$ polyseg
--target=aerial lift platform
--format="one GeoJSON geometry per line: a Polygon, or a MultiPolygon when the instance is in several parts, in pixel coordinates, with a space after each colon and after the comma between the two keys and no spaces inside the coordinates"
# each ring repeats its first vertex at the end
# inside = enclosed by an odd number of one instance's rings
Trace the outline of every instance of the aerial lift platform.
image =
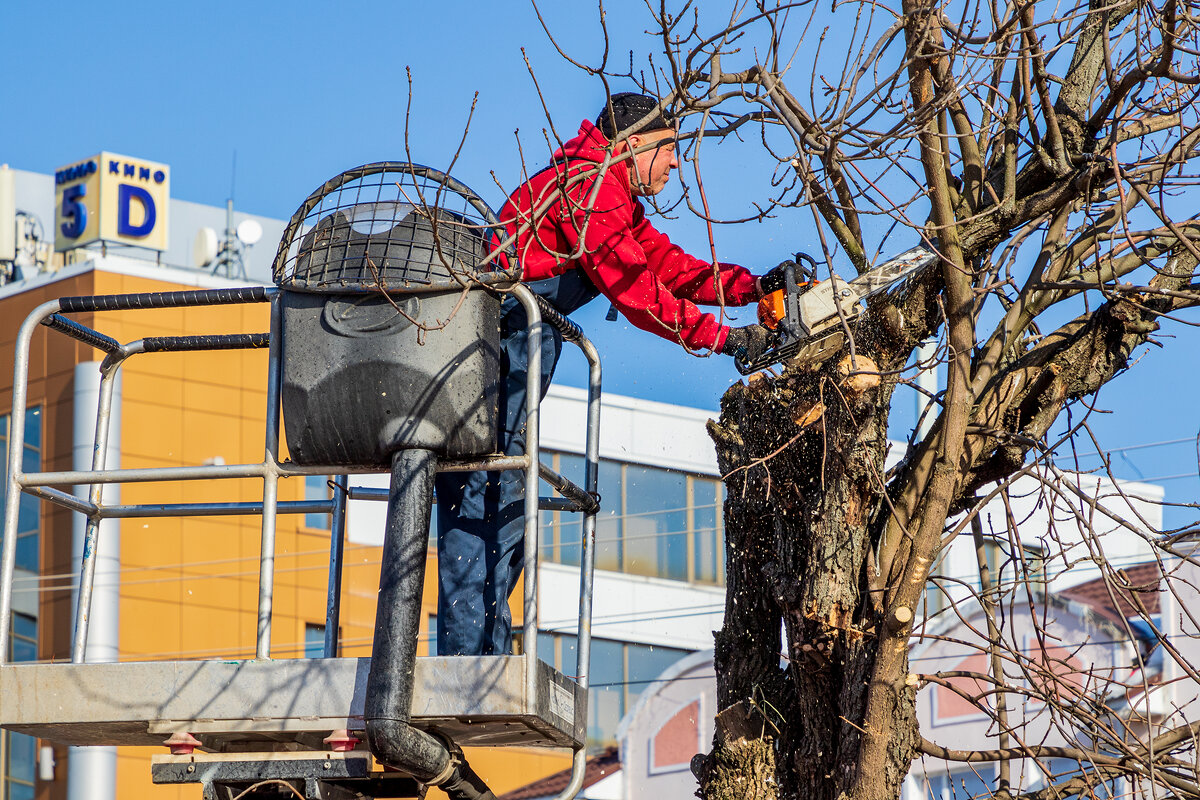
{"type": "Polygon", "coordinates": [[[16,345],[0,587],[0,727],[67,745],[131,745],[171,749],[152,758],[155,783],[200,783],[206,800],[273,795],[323,799],[423,796],[426,785],[439,785],[455,798],[491,797],[462,759],[460,747],[547,747],[573,750],[573,777],[561,798],[574,797],[583,780],[599,437],[600,365],[598,353],[580,329],[517,281],[518,270],[494,258],[508,243],[492,211],[469,189],[446,174],[412,164],[385,161],[344,172],[315,191],[288,222],[273,268],[277,286],[62,298],[39,305],[23,323],[16,345]],[[255,659],[85,663],[100,523],[104,519],[224,515],[262,515],[255,659]],[[433,472],[523,470],[525,483],[523,652],[510,656],[414,657],[433,472]],[[128,359],[162,352],[267,348],[268,352],[266,427],[262,462],[138,469],[105,468],[115,376],[128,359]],[[10,635],[18,505],[24,493],[87,517],[71,663],[2,663],[10,635]],[[23,473],[21,459],[31,338],[40,325],[104,351],[92,469],[23,473]],[[271,634],[276,516],[315,513],[332,515],[324,659],[272,659],[271,634]],[[583,513],[576,675],[566,676],[538,659],[538,509],[583,513]],[[582,488],[539,462],[540,341],[551,334],[580,347],[589,364],[585,481],[582,488]],[[373,658],[336,658],[345,512],[349,498],[389,502],[373,658]],[[69,318],[74,312],[270,303],[270,331],[143,338],[123,343],[69,318]],[[524,308],[528,334],[527,443],[523,455],[496,454],[494,433],[499,297],[524,308]],[[128,482],[219,480],[261,478],[262,501],[125,505],[105,503],[105,487],[128,482]],[[354,381],[399,379],[412,407],[363,411],[354,381]],[[335,488],[329,500],[280,501],[277,490],[280,477],[333,474],[335,488]],[[355,407],[354,422],[376,414],[378,431],[316,422],[319,408],[355,407]],[[391,469],[391,490],[354,487],[348,476],[391,469]],[[344,362],[374,349],[353,374],[338,372],[344,362]],[[281,408],[291,458],[280,460],[281,408]],[[330,320],[346,340],[343,349],[328,332],[330,320]],[[348,396],[323,396],[338,383],[348,396]],[[542,480],[558,493],[539,497],[542,480]],[[87,500],[70,490],[87,486],[87,500]]]}

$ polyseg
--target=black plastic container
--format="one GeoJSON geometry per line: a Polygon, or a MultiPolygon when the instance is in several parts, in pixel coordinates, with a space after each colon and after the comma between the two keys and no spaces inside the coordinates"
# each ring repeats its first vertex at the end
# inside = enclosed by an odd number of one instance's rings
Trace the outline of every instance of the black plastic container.
{"type": "Polygon", "coordinates": [[[495,451],[499,349],[499,299],[486,289],[457,291],[384,297],[378,294],[339,295],[286,292],[283,298],[283,401],[284,423],[291,459],[300,464],[345,464],[387,466],[396,449],[426,449],[448,459],[481,456],[495,451]],[[450,323],[439,329],[430,329],[452,316],[450,323]]]}

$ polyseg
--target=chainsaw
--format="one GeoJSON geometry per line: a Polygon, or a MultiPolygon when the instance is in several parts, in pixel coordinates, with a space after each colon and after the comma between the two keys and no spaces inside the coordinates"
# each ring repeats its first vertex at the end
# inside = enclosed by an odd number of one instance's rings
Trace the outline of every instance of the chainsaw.
{"type": "Polygon", "coordinates": [[[808,254],[796,253],[794,261],[785,266],[785,287],[761,298],[758,307],[759,323],[776,334],[775,344],[761,355],[751,360],[735,359],[735,365],[741,374],[746,375],[786,361],[793,365],[803,365],[822,360],[840,350],[845,340],[844,322],[851,322],[865,310],[864,301],[869,297],[888,290],[936,261],[937,254],[925,246],[917,246],[848,282],[835,274],[822,281],[816,280],[816,263],[808,254]]]}

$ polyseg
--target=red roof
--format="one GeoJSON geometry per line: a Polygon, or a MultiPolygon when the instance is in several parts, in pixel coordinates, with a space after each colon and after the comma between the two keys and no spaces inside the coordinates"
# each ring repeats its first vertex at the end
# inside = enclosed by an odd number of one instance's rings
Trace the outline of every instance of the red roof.
{"type": "Polygon", "coordinates": [[[1113,579],[1102,577],[1061,591],[1061,595],[1089,606],[1107,619],[1119,623],[1122,619],[1139,615],[1134,596],[1150,615],[1158,614],[1160,609],[1160,587],[1162,580],[1162,571],[1158,562],[1149,562],[1119,570],[1113,579]]]}
{"type": "MultiPolygon", "coordinates": [[[[570,781],[571,769],[569,768],[498,796],[497,800],[530,800],[555,796],[567,787],[570,781]]],[[[587,758],[583,788],[588,787],[613,774],[620,769],[619,751],[615,745],[587,758]]]]}

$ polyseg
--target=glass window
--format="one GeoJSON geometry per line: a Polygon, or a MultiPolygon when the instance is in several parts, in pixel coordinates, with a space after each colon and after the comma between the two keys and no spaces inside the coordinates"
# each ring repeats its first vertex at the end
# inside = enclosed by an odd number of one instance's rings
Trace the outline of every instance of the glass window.
{"type": "MultiPolygon", "coordinates": [[[[723,485],[719,480],[667,469],[600,459],[597,490],[601,496],[601,509],[597,519],[596,564],[598,569],[722,585],[725,579],[723,515],[723,485]]],[[[578,565],[582,557],[582,514],[544,511],[540,515],[543,557],[559,563],[578,565]]],[[[542,460],[556,471],[582,486],[586,460],[580,454],[542,452],[542,460]]]]}
{"type": "Polygon", "coordinates": [[[13,637],[11,649],[11,658],[13,662],[28,662],[37,660],[37,646],[35,641],[32,641],[13,637]]]}
{"type": "MultiPolygon", "coordinates": [[[[0,753],[4,754],[3,785],[0,785],[0,795],[7,795],[8,800],[32,799],[34,795],[34,785],[36,770],[36,738],[16,733],[0,732],[0,753]]],[[[14,612],[12,620],[12,632],[9,657],[13,662],[37,660],[37,620],[30,616],[14,612]]]]}
{"type": "Polygon", "coordinates": [[[309,658],[320,658],[324,657],[325,633],[326,628],[325,624],[306,623],[304,634],[304,657],[309,658]]]}
{"type": "MultiPolygon", "coordinates": [[[[591,654],[588,720],[588,742],[593,748],[614,743],[618,724],[641,693],[671,665],[692,651],[593,638],[591,654]]],[[[555,634],[543,632],[538,636],[539,658],[569,677],[576,673],[576,637],[572,634],[555,634]]]]}
{"type": "Polygon", "coordinates": [[[537,635],[537,652],[539,660],[557,668],[558,660],[556,652],[556,637],[551,633],[539,631],[537,635]]]}
{"type": "Polygon", "coordinates": [[[540,552],[543,558],[553,561],[557,561],[556,532],[556,522],[557,512],[545,510],[539,510],[539,519],[540,552]]]}
{"type": "Polygon", "coordinates": [[[585,459],[583,455],[565,453],[561,453],[557,455],[558,462],[557,471],[564,476],[581,487],[584,487],[585,479],[585,459]]]}
{"type": "MultiPolygon", "coordinates": [[[[1043,789],[1065,781],[1072,777],[1094,772],[1089,765],[1084,765],[1073,759],[1050,758],[1041,760],[1032,766],[1032,770],[1029,774],[1030,782],[1028,789],[1036,790],[1043,789]]],[[[1091,791],[1091,796],[1096,800],[1112,800],[1128,796],[1123,779],[1113,779],[1095,785],[1091,791]]]]}
{"type": "Polygon", "coordinates": [[[682,580],[687,580],[687,519],[686,477],[684,473],[634,465],[625,465],[624,568],[626,572],[682,580]]]}
{"type": "Polygon", "coordinates": [[[715,480],[697,477],[692,477],[692,500],[690,506],[692,514],[692,580],[713,583],[723,583],[724,567],[723,523],[723,505],[722,484],[715,480]]]}
{"type": "MultiPolygon", "coordinates": [[[[558,512],[556,560],[561,563],[578,566],[581,562],[582,514],[577,512],[558,512]]],[[[584,487],[584,457],[572,454],[558,454],[557,471],[579,486],[584,487]]]]}
{"type": "MultiPolygon", "coordinates": [[[[330,477],[309,475],[304,477],[305,495],[305,500],[325,500],[331,498],[331,490],[329,486],[330,477]]],[[[328,513],[310,513],[305,515],[304,523],[306,527],[329,531],[331,527],[331,519],[328,513]]]]}
{"type": "MultiPolygon", "coordinates": [[[[538,511],[538,534],[541,538],[539,545],[542,558],[553,561],[559,561],[558,548],[558,535],[559,511],[538,511]]],[[[557,456],[543,449],[540,454],[541,463],[554,470],[558,470],[557,456]]],[[[549,487],[545,483],[539,483],[538,488],[540,493],[549,487]]]]}
{"type": "Polygon", "coordinates": [[[597,743],[613,740],[618,725],[625,711],[624,696],[624,680],[625,676],[624,649],[622,643],[613,641],[596,639],[591,642],[590,676],[591,690],[589,701],[588,740],[597,743]]]}
{"type": "Polygon", "coordinates": [[[561,660],[558,662],[561,666],[557,667],[560,672],[569,675],[575,675],[577,664],[577,637],[573,634],[563,634],[558,637],[558,656],[561,660]]]}
{"type": "Polygon", "coordinates": [[[599,466],[598,489],[601,496],[601,510],[597,517],[596,548],[595,567],[600,569],[617,571],[623,567],[621,535],[622,537],[624,511],[622,477],[623,469],[621,463],[602,459],[599,466]]]}
{"type": "Polygon", "coordinates": [[[34,617],[14,611],[12,618],[9,659],[14,662],[29,661],[36,660],[37,646],[37,621],[34,617]]]}
{"type": "Polygon", "coordinates": [[[35,737],[17,734],[10,738],[8,751],[9,761],[9,768],[8,777],[10,781],[32,784],[35,778],[36,762],[36,741],[35,737]]]}
{"type": "Polygon", "coordinates": [[[37,632],[37,620],[31,616],[17,612],[13,614],[12,620],[14,639],[24,639],[32,642],[36,642],[37,632]]]}
{"type": "Polygon", "coordinates": [[[627,644],[627,701],[630,709],[641,693],[667,669],[690,651],[673,648],[636,644],[627,644]]]}
{"type": "Polygon", "coordinates": [[[993,793],[989,777],[993,774],[993,768],[989,766],[981,766],[977,774],[974,770],[962,770],[951,773],[926,774],[929,800],[965,800],[991,798],[993,793]]]}
{"type": "Polygon", "coordinates": [[[1044,587],[1046,580],[1046,549],[1040,546],[1023,544],[1021,548],[1022,568],[1028,582],[1033,585],[1044,587]]]}
{"type": "Polygon", "coordinates": [[[34,450],[40,452],[42,443],[42,411],[40,406],[35,406],[28,409],[26,413],[24,431],[24,440],[25,446],[34,450]]]}
{"type": "Polygon", "coordinates": [[[946,591],[947,585],[941,581],[932,579],[944,575],[944,571],[946,554],[943,552],[931,570],[930,579],[926,581],[920,609],[927,619],[931,620],[937,618],[949,605],[949,597],[946,591]]]}
{"type": "MultiPolygon", "coordinates": [[[[18,503],[19,514],[18,518],[16,568],[32,572],[40,571],[40,503],[33,495],[22,494],[18,503]]],[[[41,471],[42,411],[38,405],[27,410],[24,429],[25,437],[21,468],[26,473],[41,471]]],[[[0,420],[0,507],[3,507],[7,491],[7,451],[10,426],[9,415],[4,415],[0,420]]]]}

